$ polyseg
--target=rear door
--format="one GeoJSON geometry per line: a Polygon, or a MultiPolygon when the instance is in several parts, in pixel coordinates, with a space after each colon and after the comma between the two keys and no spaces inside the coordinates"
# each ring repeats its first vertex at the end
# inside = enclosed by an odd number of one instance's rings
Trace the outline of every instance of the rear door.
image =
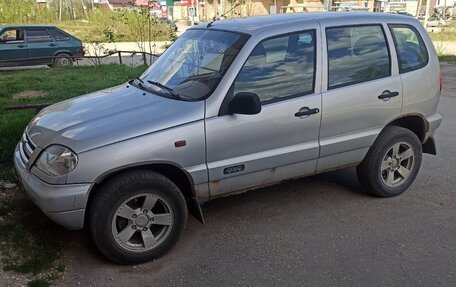
{"type": "Polygon", "coordinates": [[[402,83],[398,71],[396,57],[392,44],[391,36],[387,31],[387,26],[381,23],[366,22],[366,23],[346,26],[329,21],[321,23],[325,35],[324,52],[325,68],[323,86],[325,90],[322,94],[322,121],[320,135],[320,156],[317,166],[317,171],[331,169],[357,163],[361,161],[380,132],[388,123],[400,116],[402,104],[402,83]]]}
{"type": "Polygon", "coordinates": [[[59,48],[58,44],[47,30],[46,28],[34,28],[32,29],[26,29],[26,39],[28,47],[29,53],[29,58],[40,58],[36,60],[39,62],[50,62],[55,54],[59,48]]]}
{"type": "Polygon", "coordinates": [[[7,29],[0,33],[0,61],[16,61],[20,59],[24,59],[28,58],[28,53],[27,46],[24,40],[24,29],[7,29]]]}
{"type": "MultiPolygon", "coordinates": [[[[434,114],[439,101],[439,66],[436,57],[430,57],[429,52],[433,50],[432,43],[428,43],[428,49],[418,29],[422,29],[418,23],[415,27],[409,24],[388,24],[393,37],[398,56],[399,68],[403,84],[404,100],[402,114],[413,114],[420,113],[424,115],[434,114]]],[[[422,33],[427,33],[423,30],[422,33]]]]}

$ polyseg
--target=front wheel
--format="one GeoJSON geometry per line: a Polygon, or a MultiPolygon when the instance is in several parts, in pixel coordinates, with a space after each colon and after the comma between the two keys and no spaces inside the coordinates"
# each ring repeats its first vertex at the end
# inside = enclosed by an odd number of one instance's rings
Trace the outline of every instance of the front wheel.
{"type": "Polygon", "coordinates": [[[136,264],[152,260],[163,255],[173,247],[184,230],[187,220],[187,209],[185,199],[177,186],[167,178],[157,173],[144,170],[122,174],[108,181],[94,196],[89,211],[89,218],[90,230],[92,237],[100,251],[109,259],[120,264],[136,264]]]}
{"type": "Polygon", "coordinates": [[[381,197],[390,197],[398,195],[402,193],[412,184],[418,173],[421,165],[422,157],[422,146],[417,136],[411,131],[401,127],[393,126],[389,126],[382,131],[364,159],[357,168],[357,173],[359,181],[364,188],[373,195],[381,197]]]}

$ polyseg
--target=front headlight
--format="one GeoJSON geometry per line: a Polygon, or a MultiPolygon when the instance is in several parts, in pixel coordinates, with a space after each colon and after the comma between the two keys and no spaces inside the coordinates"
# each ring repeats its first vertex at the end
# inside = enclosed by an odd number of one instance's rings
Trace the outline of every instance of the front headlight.
{"type": "Polygon", "coordinates": [[[64,175],[72,171],[76,167],[77,163],[77,155],[67,148],[63,146],[57,145],[51,145],[42,152],[35,164],[36,168],[47,175],[54,177],[64,175]]]}

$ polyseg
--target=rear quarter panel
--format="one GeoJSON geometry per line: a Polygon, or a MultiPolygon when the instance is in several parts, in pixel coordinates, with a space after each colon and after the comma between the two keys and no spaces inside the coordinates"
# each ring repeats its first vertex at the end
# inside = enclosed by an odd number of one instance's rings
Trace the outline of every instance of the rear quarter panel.
{"type": "Polygon", "coordinates": [[[62,53],[66,53],[76,57],[79,56],[83,56],[84,52],[83,47],[81,41],[75,38],[71,37],[69,38],[71,39],[67,40],[59,41],[59,50],[56,54],[62,53]]]}
{"type": "Polygon", "coordinates": [[[437,108],[440,96],[439,83],[440,68],[436,51],[424,27],[417,21],[412,21],[405,23],[414,26],[420,34],[426,46],[428,52],[429,58],[428,64],[423,68],[413,71],[401,74],[403,86],[403,102],[402,115],[413,114],[419,114],[423,116],[427,116],[436,113],[437,108]]]}

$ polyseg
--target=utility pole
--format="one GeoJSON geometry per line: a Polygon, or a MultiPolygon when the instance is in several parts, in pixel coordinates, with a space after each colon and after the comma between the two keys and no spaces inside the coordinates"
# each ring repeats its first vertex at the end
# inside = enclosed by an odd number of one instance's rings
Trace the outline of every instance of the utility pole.
{"type": "Polygon", "coordinates": [[[59,3],[59,23],[62,19],[62,12],[63,0],[60,0],[59,3]]]}
{"type": "Polygon", "coordinates": [[[330,9],[330,0],[324,0],[324,4],[323,5],[324,11],[329,11],[330,9]]]}
{"type": "Polygon", "coordinates": [[[429,7],[430,9],[429,4],[430,0],[426,0],[426,7],[425,16],[424,25],[425,29],[427,29],[428,21],[430,12],[429,11],[429,7]]]}
{"type": "Polygon", "coordinates": [[[194,17],[195,11],[194,0],[190,0],[191,2],[191,26],[194,26],[194,17]]]}
{"type": "Polygon", "coordinates": [[[422,2],[422,0],[418,0],[418,3],[416,12],[416,16],[418,17],[421,10],[422,2]]]}

